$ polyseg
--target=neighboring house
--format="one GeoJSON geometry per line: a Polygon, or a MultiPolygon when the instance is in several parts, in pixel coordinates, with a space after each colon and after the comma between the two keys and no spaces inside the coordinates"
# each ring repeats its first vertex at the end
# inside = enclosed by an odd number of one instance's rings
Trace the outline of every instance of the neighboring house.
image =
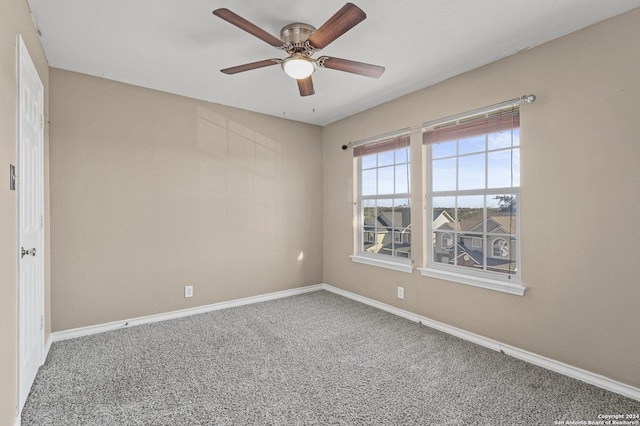
{"type": "Polygon", "coordinates": [[[515,238],[516,220],[514,215],[500,211],[487,211],[486,232],[483,228],[482,209],[469,209],[456,225],[449,212],[434,210],[434,261],[440,263],[455,264],[459,266],[482,269],[486,258],[487,270],[497,272],[514,272],[516,268],[517,246],[515,238]]]}
{"type": "Polygon", "coordinates": [[[385,211],[375,217],[365,214],[364,222],[363,243],[363,250],[369,253],[375,253],[393,256],[410,258],[411,248],[411,232],[410,209],[408,207],[385,211]]]}
{"type": "MultiPolygon", "coordinates": [[[[453,223],[455,220],[445,209],[441,209],[435,208],[433,212],[434,219],[433,222],[433,229],[441,229],[442,226],[453,223]]],[[[450,229],[454,229],[452,225],[450,229]]]]}

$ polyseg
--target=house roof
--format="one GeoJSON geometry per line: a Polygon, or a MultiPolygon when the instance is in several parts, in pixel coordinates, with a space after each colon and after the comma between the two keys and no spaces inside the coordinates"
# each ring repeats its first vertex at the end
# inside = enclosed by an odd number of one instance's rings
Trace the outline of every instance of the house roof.
{"type": "MultiPolygon", "coordinates": [[[[508,269],[508,265],[511,264],[511,270],[515,272],[516,266],[516,261],[512,259],[506,258],[495,258],[488,255],[486,260],[487,264],[487,267],[492,268],[508,269]]],[[[478,265],[482,265],[483,261],[483,253],[479,250],[475,250],[468,248],[461,244],[457,244],[458,258],[465,255],[469,255],[474,261],[478,265]]]]}
{"type": "MultiPolygon", "coordinates": [[[[504,233],[506,234],[515,233],[516,227],[516,219],[515,215],[491,213],[487,219],[487,232],[496,233],[504,233]]],[[[482,219],[481,217],[478,223],[478,217],[466,219],[461,222],[460,230],[463,232],[483,232],[482,219]]]]}
{"type": "MultiPolygon", "coordinates": [[[[515,215],[511,215],[507,212],[490,212],[487,221],[487,232],[494,233],[514,234],[515,232],[517,223],[515,215]]],[[[440,230],[452,230],[457,229],[460,233],[475,232],[483,232],[483,218],[482,211],[480,210],[476,213],[468,216],[464,218],[459,222],[456,228],[454,221],[442,223],[437,229],[440,230]]]]}
{"type": "Polygon", "coordinates": [[[410,212],[408,208],[404,208],[389,212],[384,212],[377,216],[375,221],[370,217],[365,217],[363,223],[365,229],[373,229],[377,224],[378,228],[389,229],[395,228],[396,229],[404,229],[410,227],[411,224],[410,219],[410,212]]]}

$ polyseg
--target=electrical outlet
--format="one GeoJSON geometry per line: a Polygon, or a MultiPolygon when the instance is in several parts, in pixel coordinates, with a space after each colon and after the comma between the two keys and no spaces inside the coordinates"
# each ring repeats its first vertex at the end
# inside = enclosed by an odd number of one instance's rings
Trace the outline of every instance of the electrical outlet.
{"type": "Polygon", "coordinates": [[[187,298],[193,297],[193,286],[185,286],[184,289],[184,297],[187,298]]]}
{"type": "Polygon", "coordinates": [[[404,288],[399,286],[397,288],[397,297],[400,299],[404,299],[404,288]]]}

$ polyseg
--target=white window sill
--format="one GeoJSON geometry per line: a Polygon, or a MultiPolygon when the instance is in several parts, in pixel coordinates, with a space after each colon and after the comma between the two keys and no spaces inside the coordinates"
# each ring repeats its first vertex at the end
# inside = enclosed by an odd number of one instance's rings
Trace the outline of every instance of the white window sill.
{"type": "Polygon", "coordinates": [[[361,255],[352,255],[351,258],[353,262],[374,266],[381,267],[398,271],[408,273],[412,273],[414,268],[413,267],[408,259],[406,261],[398,260],[391,260],[381,259],[377,257],[373,257],[361,255]]]}
{"type": "Polygon", "coordinates": [[[510,283],[503,281],[486,277],[478,277],[466,274],[430,268],[418,268],[421,274],[422,275],[446,280],[454,282],[478,287],[503,292],[520,296],[524,295],[526,288],[518,283],[510,283]]]}

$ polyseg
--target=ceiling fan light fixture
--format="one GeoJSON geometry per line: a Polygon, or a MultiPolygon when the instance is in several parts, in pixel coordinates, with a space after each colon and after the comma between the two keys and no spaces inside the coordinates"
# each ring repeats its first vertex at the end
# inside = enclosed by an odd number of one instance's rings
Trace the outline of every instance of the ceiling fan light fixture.
{"type": "Polygon", "coordinates": [[[292,78],[298,80],[307,78],[312,75],[316,68],[315,62],[310,58],[304,55],[298,54],[289,57],[283,60],[281,66],[285,73],[292,78]]]}

